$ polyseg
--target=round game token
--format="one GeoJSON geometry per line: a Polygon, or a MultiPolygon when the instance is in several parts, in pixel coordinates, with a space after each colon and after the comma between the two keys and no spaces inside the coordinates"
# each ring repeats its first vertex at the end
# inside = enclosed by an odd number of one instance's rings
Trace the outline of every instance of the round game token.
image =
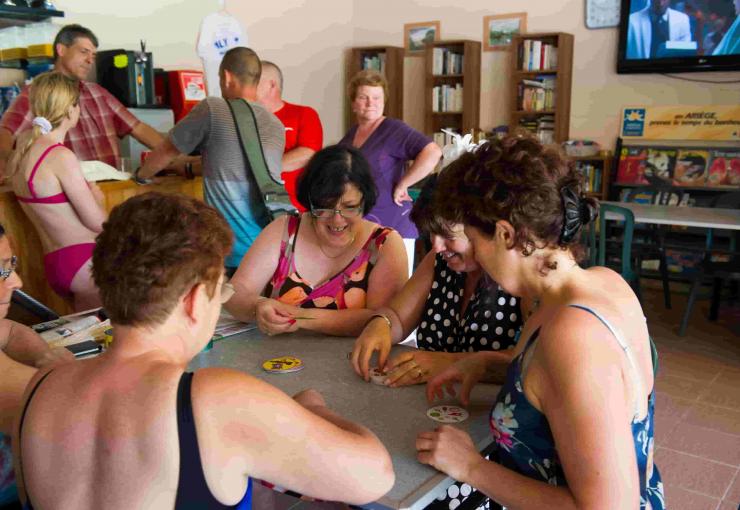
{"type": "Polygon", "coordinates": [[[283,357],[274,358],[266,361],[262,364],[262,368],[269,373],[289,373],[296,372],[305,368],[302,361],[298,358],[291,356],[281,356],[283,357]]]}
{"type": "Polygon", "coordinates": [[[435,421],[443,423],[458,423],[466,420],[469,416],[468,411],[460,407],[447,405],[440,405],[428,409],[427,414],[428,417],[435,421]]]}
{"type": "Polygon", "coordinates": [[[383,373],[377,368],[372,368],[369,372],[371,382],[378,385],[384,385],[387,378],[387,375],[383,373]]]}

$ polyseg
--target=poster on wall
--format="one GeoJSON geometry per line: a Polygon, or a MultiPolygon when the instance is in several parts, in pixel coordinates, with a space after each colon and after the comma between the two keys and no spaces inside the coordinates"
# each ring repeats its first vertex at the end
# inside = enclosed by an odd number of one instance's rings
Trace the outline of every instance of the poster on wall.
{"type": "Polygon", "coordinates": [[[652,106],[628,107],[624,108],[622,118],[621,137],[627,139],[665,140],[740,141],[740,105],[718,105],[714,106],[652,106]]]}

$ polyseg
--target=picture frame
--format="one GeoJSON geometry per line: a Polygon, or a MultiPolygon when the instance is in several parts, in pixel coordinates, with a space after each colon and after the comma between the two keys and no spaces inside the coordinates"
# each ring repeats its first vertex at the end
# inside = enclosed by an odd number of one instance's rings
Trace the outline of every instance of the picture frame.
{"type": "Polygon", "coordinates": [[[422,22],[404,24],[404,47],[408,55],[423,55],[428,42],[440,40],[440,21],[428,21],[422,22]]]}
{"type": "Polygon", "coordinates": [[[511,49],[511,43],[513,36],[526,32],[526,28],[527,12],[521,12],[519,13],[513,13],[497,15],[491,15],[483,17],[483,51],[507,51],[511,49]]]}

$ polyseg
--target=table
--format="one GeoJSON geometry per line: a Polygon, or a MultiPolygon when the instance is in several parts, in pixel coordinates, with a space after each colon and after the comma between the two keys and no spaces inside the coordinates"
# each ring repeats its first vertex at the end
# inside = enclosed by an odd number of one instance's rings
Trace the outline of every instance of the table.
{"type": "MultiPolygon", "coordinates": [[[[257,331],[250,331],[217,342],[212,349],[195,357],[190,365],[190,369],[219,366],[237,369],[270,383],[291,395],[307,388],[314,388],[323,394],[329,407],[345,417],[368,427],[377,435],[390,452],[396,476],[395,484],[387,494],[367,507],[373,509],[389,508],[417,510],[423,508],[446,490],[454,480],[432,468],[416,461],[415,439],[419,432],[432,429],[439,424],[426,417],[426,410],[430,407],[425,398],[425,385],[417,385],[394,389],[365,382],[355,374],[347,357],[354,344],[354,339],[331,337],[301,332],[273,337],[268,337],[257,331]],[[303,360],[306,369],[292,374],[270,374],[261,369],[262,361],[284,355],[295,356],[303,360]]],[[[488,415],[499,389],[497,385],[481,384],[474,387],[469,408],[470,417],[458,426],[467,430],[481,450],[491,442],[488,420],[488,415]]],[[[409,347],[395,346],[392,354],[396,354],[409,347]]],[[[451,399],[439,403],[458,403],[451,399]]]]}
{"type": "MultiPolygon", "coordinates": [[[[619,206],[631,210],[634,215],[636,223],[658,224],[721,229],[740,230],[740,210],[698,207],[682,207],[608,201],[604,201],[600,203],[619,206]]],[[[611,212],[606,212],[606,220],[621,220],[622,217],[611,212]]]]}

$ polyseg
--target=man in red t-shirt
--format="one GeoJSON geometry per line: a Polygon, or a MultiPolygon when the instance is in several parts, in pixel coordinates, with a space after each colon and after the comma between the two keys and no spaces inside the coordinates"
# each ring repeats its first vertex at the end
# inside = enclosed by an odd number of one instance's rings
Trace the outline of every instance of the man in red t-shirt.
{"type": "Polygon", "coordinates": [[[262,72],[257,91],[257,100],[276,116],[285,125],[285,147],[282,162],[282,172],[281,176],[292,203],[299,211],[304,212],[305,208],[300,205],[296,198],[296,190],[297,180],[303,169],[314,153],[322,148],[323,140],[323,133],[321,123],[317,112],[310,107],[288,103],[282,99],[283,81],[282,73],[278,66],[271,62],[262,61],[262,72]]]}
{"type": "MultiPolygon", "coordinates": [[[[147,147],[154,148],[163,141],[162,136],[152,127],[138,119],[108,91],[96,83],[85,81],[96,58],[98,40],[92,31],[77,24],[62,26],[54,41],[55,69],[65,75],[80,80],[80,116],[78,124],[69,130],[64,144],[73,151],[80,160],[98,160],[115,167],[120,159],[119,139],[129,134],[147,147]]],[[[5,166],[18,134],[31,127],[33,116],[30,105],[27,86],[4,113],[0,122],[0,180],[3,176],[5,166]]]]}

